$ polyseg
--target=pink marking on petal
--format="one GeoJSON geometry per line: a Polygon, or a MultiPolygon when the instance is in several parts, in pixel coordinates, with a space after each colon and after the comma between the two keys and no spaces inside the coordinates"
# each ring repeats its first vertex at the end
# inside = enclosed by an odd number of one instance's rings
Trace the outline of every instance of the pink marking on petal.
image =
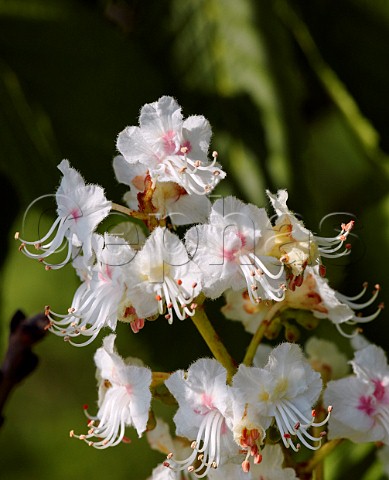
{"type": "Polygon", "coordinates": [[[246,244],[247,243],[246,238],[243,234],[243,233],[239,231],[236,233],[237,237],[241,240],[241,245],[243,248],[246,244]]]}
{"type": "Polygon", "coordinates": [[[127,394],[130,396],[133,394],[133,389],[131,385],[129,384],[128,384],[125,386],[127,394]]]}
{"type": "Polygon", "coordinates": [[[214,408],[213,404],[213,400],[212,396],[208,395],[205,393],[203,393],[201,397],[201,401],[203,405],[204,406],[211,410],[212,409],[214,408]]]}
{"type": "Polygon", "coordinates": [[[176,143],[174,139],[175,133],[175,132],[171,130],[167,132],[162,136],[163,146],[164,151],[167,155],[172,154],[176,153],[177,148],[176,143]]]}
{"type": "Polygon", "coordinates": [[[361,396],[359,399],[359,403],[357,407],[358,410],[362,411],[369,416],[372,416],[375,412],[375,407],[372,403],[374,399],[370,396],[361,396]]]}
{"type": "Polygon", "coordinates": [[[70,215],[77,223],[77,221],[82,215],[79,209],[78,208],[74,208],[70,211],[70,215]]]}
{"type": "Polygon", "coordinates": [[[107,282],[111,280],[112,280],[112,270],[110,266],[108,265],[106,265],[104,269],[104,271],[98,273],[98,278],[103,282],[107,282]]]}
{"type": "Polygon", "coordinates": [[[375,389],[373,394],[374,396],[378,401],[382,401],[384,397],[386,392],[385,387],[381,381],[377,379],[372,381],[375,386],[375,389]]]}
{"type": "Polygon", "coordinates": [[[222,258],[228,261],[228,262],[232,262],[236,260],[236,255],[238,251],[237,249],[227,249],[223,248],[222,251],[222,258]]]}

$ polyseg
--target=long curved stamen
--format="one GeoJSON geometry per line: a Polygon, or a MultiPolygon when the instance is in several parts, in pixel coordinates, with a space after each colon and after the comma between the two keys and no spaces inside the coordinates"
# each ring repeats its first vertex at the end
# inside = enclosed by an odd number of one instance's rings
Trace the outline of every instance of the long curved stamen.
{"type": "Polygon", "coordinates": [[[352,220],[346,224],[341,224],[342,229],[340,233],[334,237],[322,237],[314,235],[314,240],[318,243],[319,247],[322,246],[324,247],[332,245],[339,242],[339,241],[344,242],[351,231],[353,229],[355,222],[356,221],[352,220]]]}
{"type": "Polygon", "coordinates": [[[125,427],[126,425],[125,419],[127,414],[128,396],[125,391],[125,387],[123,387],[123,391],[119,398],[115,397],[107,399],[105,404],[103,407],[103,412],[100,420],[97,416],[92,416],[87,412],[87,408],[84,409],[85,414],[90,421],[88,423],[89,430],[87,434],[76,435],[73,430],[70,432],[70,436],[85,441],[88,445],[98,449],[104,449],[118,444],[124,440],[125,427]],[[98,441],[93,441],[92,438],[102,438],[98,441]],[[98,426],[95,426],[95,421],[99,422],[98,426]]]}
{"type": "Polygon", "coordinates": [[[316,437],[312,435],[306,430],[311,427],[320,427],[324,425],[328,422],[332,409],[332,407],[328,407],[328,413],[325,419],[320,422],[315,422],[316,414],[313,410],[311,420],[308,420],[299,410],[294,404],[287,400],[285,400],[277,405],[275,418],[283,439],[284,444],[287,448],[295,446],[298,449],[294,444],[291,438],[294,434],[298,438],[303,445],[312,450],[317,450],[321,444],[322,436],[316,437]],[[318,445],[313,445],[307,441],[310,440],[318,445]],[[306,422],[305,424],[300,422],[306,422]]]}
{"type": "Polygon", "coordinates": [[[343,256],[349,255],[351,253],[351,249],[349,244],[343,251],[337,254],[331,254],[331,251],[319,248],[320,255],[325,258],[339,258],[343,256]]]}
{"type": "Polygon", "coordinates": [[[342,328],[342,324],[336,323],[335,325],[338,331],[343,337],[351,339],[355,337],[359,334],[362,333],[362,329],[361,328],[357,328],[352,331],[352,333],[346,333],[342,328]]]}
{"type": "Polygon", "coordinates": [[[193,284],[192,289],[192,293],[188,298],[187,293],[183,288],[181,280],[174,281],[170,277],[166,276],[162,285],[161,291],[158,297],[159,300],[162,304],[162,294],[165,300],[168,313],[165,317],[171,325],[173,321],[173,309],[179,319],[183,320],[189,316],[193,316],[195,313],[195,307],[193,303],[190,310],[187,305],[193,302],[194,296],[194,290],[198,284],[193,284]]]}
{"type": "Polygon", "coordinates": [[[69,227],[65,223],[66,219],[57,218],[53,225],[51,229],[55,228],[59,222],[58,229],[53,240],[46,245],[42,245],[43,239],[39,239],[33,242],[29,242],[22,240],[19,236],[18,239],[22,242],[19,248],[24,254],[30,258],[37,259],[39,260],[47,257],[54,253],[59,252],[63,247],[63,243],[65,239],[65,234],[69,227]],[[33,245],[38,250],[42,250],[38,253],[33,253],[29,251],[26,247],[26,245],[33,245]]]}
{"type": "Polygon", "coordinates": [[[168,164],[170,166],[171,172],[179,184],[183,184],[184,188],[190,193],[201,195],[207,194],[211,190],[214,188],[217,183],[217,177],[224,176],[222,171],[215,166],[217,155],[215,151],[213,155],[213,161],[205,166],[201,161],[193,161],[186,156],[187,151],[187,147],[182,147],[181,152],[182,156],[175,155],[165,160],[168,164]],[[209,174],[210,179],[209,183],[205,183],[199,174],[203,172],[209,174]]]}
{"type": "Polygon", "coordinates": [[[257,291],[259,287],[264,291],[266,299],[271,299],[278,302],[283,300],[285,296],[285,292],[282,284],[277,287],[273,287],[266,277],[266,273],[262,272],[258,273],[258,270],[254,269],[250,260],[246,254],[239,257],[240,261],[240,267],[245,278],[250,299],[255,304],[261,302],[261,297],[257,291]]]}
{"type": "Polygon", "coordinates": [[[377,284],[370,299],[364,303],[356,303],[352,301],[361,298],[366,291],[366,286],[361,293],[354,297],[349,297],[345,295],[338,292],[336,292],[336,296],[341,302],[345,303],[351,308],[355,310],[359,310],[367,307],[371,305],[376,299],[380,291],[380,285],[377,284]]]}
{"type": "Polygon", "coordinates": [[[221,454],[221,432],[224,418],[218,410],[211,410],[204,418],[200,426],[196,440],[192,444],[193,453],[186,460],[175,460],[172,453],[168,454],[167,461],[163,464],[167,467],[171,468],[175,471],[187,471],[198,478],[202,478],[206,476],[211,468],[217,468],[220,462],[221,454]]]}
{"type": "Polygon", "coordinates": [[[15,238],[16,240],[20,240],[23,244],[28,245],[33,245],[40,244],[44,242],[49,238],[50,238],[53,232],[57,226],[59,222],[63,223],[65,221],[61,217],[57,217],[48,231],[45,236],[38,240],[33,241],[29,241],[25,240],[20,237],[20,233],[18,232],[15,233],[15,238]]]}
{"type": "Polygon", "coordinates": [[[251,257],[255,263],[266,275],[267,276],[275,280],[279,279],[283,274],[285,269],[284,265],[282,264],[280,265],[280,269],[278,273],[276,274],[272,274],[269,270],[260,259],[260,258],[253,254],[254,253],[249,253],[249,257],[251,257]]]}

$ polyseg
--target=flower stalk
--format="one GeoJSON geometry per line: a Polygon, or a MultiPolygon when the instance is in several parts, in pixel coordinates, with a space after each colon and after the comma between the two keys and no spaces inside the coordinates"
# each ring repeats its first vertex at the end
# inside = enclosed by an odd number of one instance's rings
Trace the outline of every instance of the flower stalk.
{"type": "Polygon", "coordinates": [[[244,359],[242,363],[248,366],[252,365],[254,357],[258,347],[262,340],[266,330],[275,316],[282,306],[282,302],[276,302],[270,309],[262,321],[254,335],[251,340],[246,352],[244,359]]]}
{"type": "Polygon", "coordinates": [[[218,335],[207,316],[202,305],[197,306],[196,313],[191,317],[193,322],[217,361],[226,368],[228,374],[227,378],[229,382],[236,371],[236,364],[218,335]]]}

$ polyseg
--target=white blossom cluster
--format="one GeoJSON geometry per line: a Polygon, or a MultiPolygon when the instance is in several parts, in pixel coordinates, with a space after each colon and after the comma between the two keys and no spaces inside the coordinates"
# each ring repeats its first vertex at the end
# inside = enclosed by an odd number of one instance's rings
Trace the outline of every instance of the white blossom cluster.
{"type": "Polygon", "coordinates": [[[378,284],[369,298],[365,300],[367,285],[354,297],[345,296],[331,288],[325,276],[324,259],[350,254],[349,238],[354,222],[343,223],[334,237],[319,237],[306,228],[287,205],[288,191],[266,192],[274,214],[271,221],[266,210],[231,196],[211,202],[209,195],[226,175],[218,161],[216,151],[209,155],[211,128],[204,116],[191,116],[184,120],[180,107],[173,98],[166,96],[141,108],[139,126],[126,127],[117,138],[118,155],[112,162],[117,180],[131,188],[124,197],[127,206],[119,206],[107,200],[101,186],[87,185],[81,175],[64,159],[58,167],[63,176],[56,194],[57,217],[49,230],[40,238],[28,240],[16,233],[23,254],[42,262],[46,269],[57,269],[70,262],[82,281],[67,312],[58,314],[47,305],[46,314],[50,321],[50,331],[76,346],[90,344],[105,327],[115,331],[118,320],[129,323],[134,334],[145,327],[146,321],[162,316],[168,323],[202,315],[204,300],[225,296],[224,314],[229,320],[240,321],[253,338],[256,355],[248,355],[239,366],[223,360],[223,352],[216,359],[200,358],[187,369],[161,375],[168,393],[178,407],[174,417],[176,436],[172,437],[163,419],[152,422],[152,397],[157,397],[158,373],[153,372],[138,359],[123,360],[114,349],[115,334],[108,335],[95,355],[98,384],[98,413],[93,417],[86,408],[88,431],[83,434],[70,434],[96,448],[106,448],[127,440],[125,429],[134,426],[139,436],[146,432],[151,447],[167,454],[167,459],[152,471],[152,480],[208,478],[277,480],[298,478],[299,466],[283,455],[286,450],[297,452],[302,447],[316,452],[327,439],[348,438],[355,442],[375,441],[389,446],[389,368],[383,350],[369,344],[356,351],[350,375],[346,356],[332,343],[312,336],[305,344],[305,352],[298,344],[299,330],[288,318],[293,317],[301,328],[312,329],[323,319],[330,320],[347,340],[358,334],[359,327],[351,331],[348,325],[363,324],[376,318],[382,308],[381,303],[372,314],[363,316],[359,311],[373,305],[379,292],[378,284]],[[98,226],[113,211],[125,212],[127,220],[108,232],[100,232],[98,226]],[[284,327],[287,341],[273,347],[255,343],[260,331],[267,339],[276,340],[284,327]],[[182,239],[177,233],[177,226],[188,226],[182,239]],[[64,250],[62,261],[52,261],[64,250]]]}

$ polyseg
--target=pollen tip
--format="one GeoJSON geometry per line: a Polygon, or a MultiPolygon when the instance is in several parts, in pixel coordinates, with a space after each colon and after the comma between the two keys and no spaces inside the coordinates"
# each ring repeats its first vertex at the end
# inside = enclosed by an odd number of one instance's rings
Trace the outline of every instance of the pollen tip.
{"type": "Polygon", "coordinates": [[[69,433],[69,437],[72,438],[73,438],[75,434],[74,430],[71,430],[69,433]]]}
{"type": "Polygon", "coordinates": [[[124,436],[122,440],[122,443],[129,444],[131,443],[131,439],[129,437],[125,436],[124,436]]]}
{"type": "Polygon", "coordinates": [[[15,232],[14,237],[15,240],[18,240],[20,236],[20,232],[16,231],[18,232],[15,232]]]}
{"type": "Polygon", "coordinates": [[[84,404],[82,408],[84,409],[82,410],[88,410],[89,406],[88,404],[84,404]]]}
{"type": "Polygon", "coordinates": [[[193,450],[194,449],[198,446],[197,445],[196,441],[193,441],[190,446],[193,450]]]}
{"type": "Polygon", "coordinates": [[[349,242],[348,244],[345,245],[345,247],[347,250],[351,250],[352,246],[349,242]]]}
{"type": "Polygon", "coordinates": [[[260,464],[261,463],[263,458],[261,454],[256,454],[258,455],[255,455],[254,459],[254,463],[256,464],[260,464]]]}
{"type": "MultiPolygon", "coordinates": [[[[171,452],[167,455],[167,459],[170,460],[173,456],[173,452],[171,452]]],[[[169,465],[170,467],[170,464],[169,465]]]]}
{"type": "Polygon", "coordinates": [[[250,470],[250,464],[248,460],[246,460],[242,462],[242,468],[243,472],[248,473],[250,470]]]}
{"type": "Polygon", "coordinates": [[[331,406],[330,404],[327,409],[328,413],[332,412],[333,408],[332,404],[331,406]]]}
{"type": "Polygon", "coordinates": [[[189,473],[191,473],[195,470],[194,465],[193,467],[192,465],[187,468],[187,469],[189,473]]]}
{"type": "Polygon", "coordinates": [[[381,286],[379,284],[375,284],[374,288],[375,288],[376,291],[380,291],[381,290],[381,286]]]}
{"type": "Polygon", "coordinates": [[[165,461],[164,460],[163,465],[164,467],[169,468],[170,468],[170,466],[169,462],[165,461]]]}
{"type": "Polygon", "coordinates": [[[212,157],[215,158],[219,157],[218,156],[218,152],[217,151],[213,151],[212,153],[212,157]]]}
{"type": "Polygon", "coordinates": [[[47,316],[49,315],[50,311],[50,306],[48,305],[46,305],[44,309],[44,315],[47,316]]]}
{"type": "Polygon", "coordinates": [[[324,431],[320,432],[319,436],[321,437],[319,438],[323,438],[327,435],[327,431],[324,431]]]}
{"type": "Polygon", "coordinates": [[[382,302],[378,305],[378,309],[382,310],[383,308],[384,310],[385,305],[384,307],[384,302],[382,302]]]}
{"type": "Polygon", "coordinates": [[[46,271],[50,271],[52,268],[51,266],[47,265],[45,265],[45,269],[46,271]]]}
{"type": "Polygon", "coordinates": [[[162,300],[162,297],[160,295],[156,295],[155,298],[158,302],[162,300]]]}
{"type": "Polygon", "coordinates": [[[178,284],[176,285],[180,285],[178,286],[182,285],[182,280],[181,279],[177,279],[176,283],[178,284]]]}
{"type": "Polygon", "coordinates": [[[313,409],[311,414],[314,419],[316,416],[316,411],[317,410],[313,409]]]}
{"type": "Polygon", "coordinates": [[[364,287],[362,288],[367,288],[368,287],[368,283],[366,280],[365,282],[363,282],[362,286],[364,287]]]}

